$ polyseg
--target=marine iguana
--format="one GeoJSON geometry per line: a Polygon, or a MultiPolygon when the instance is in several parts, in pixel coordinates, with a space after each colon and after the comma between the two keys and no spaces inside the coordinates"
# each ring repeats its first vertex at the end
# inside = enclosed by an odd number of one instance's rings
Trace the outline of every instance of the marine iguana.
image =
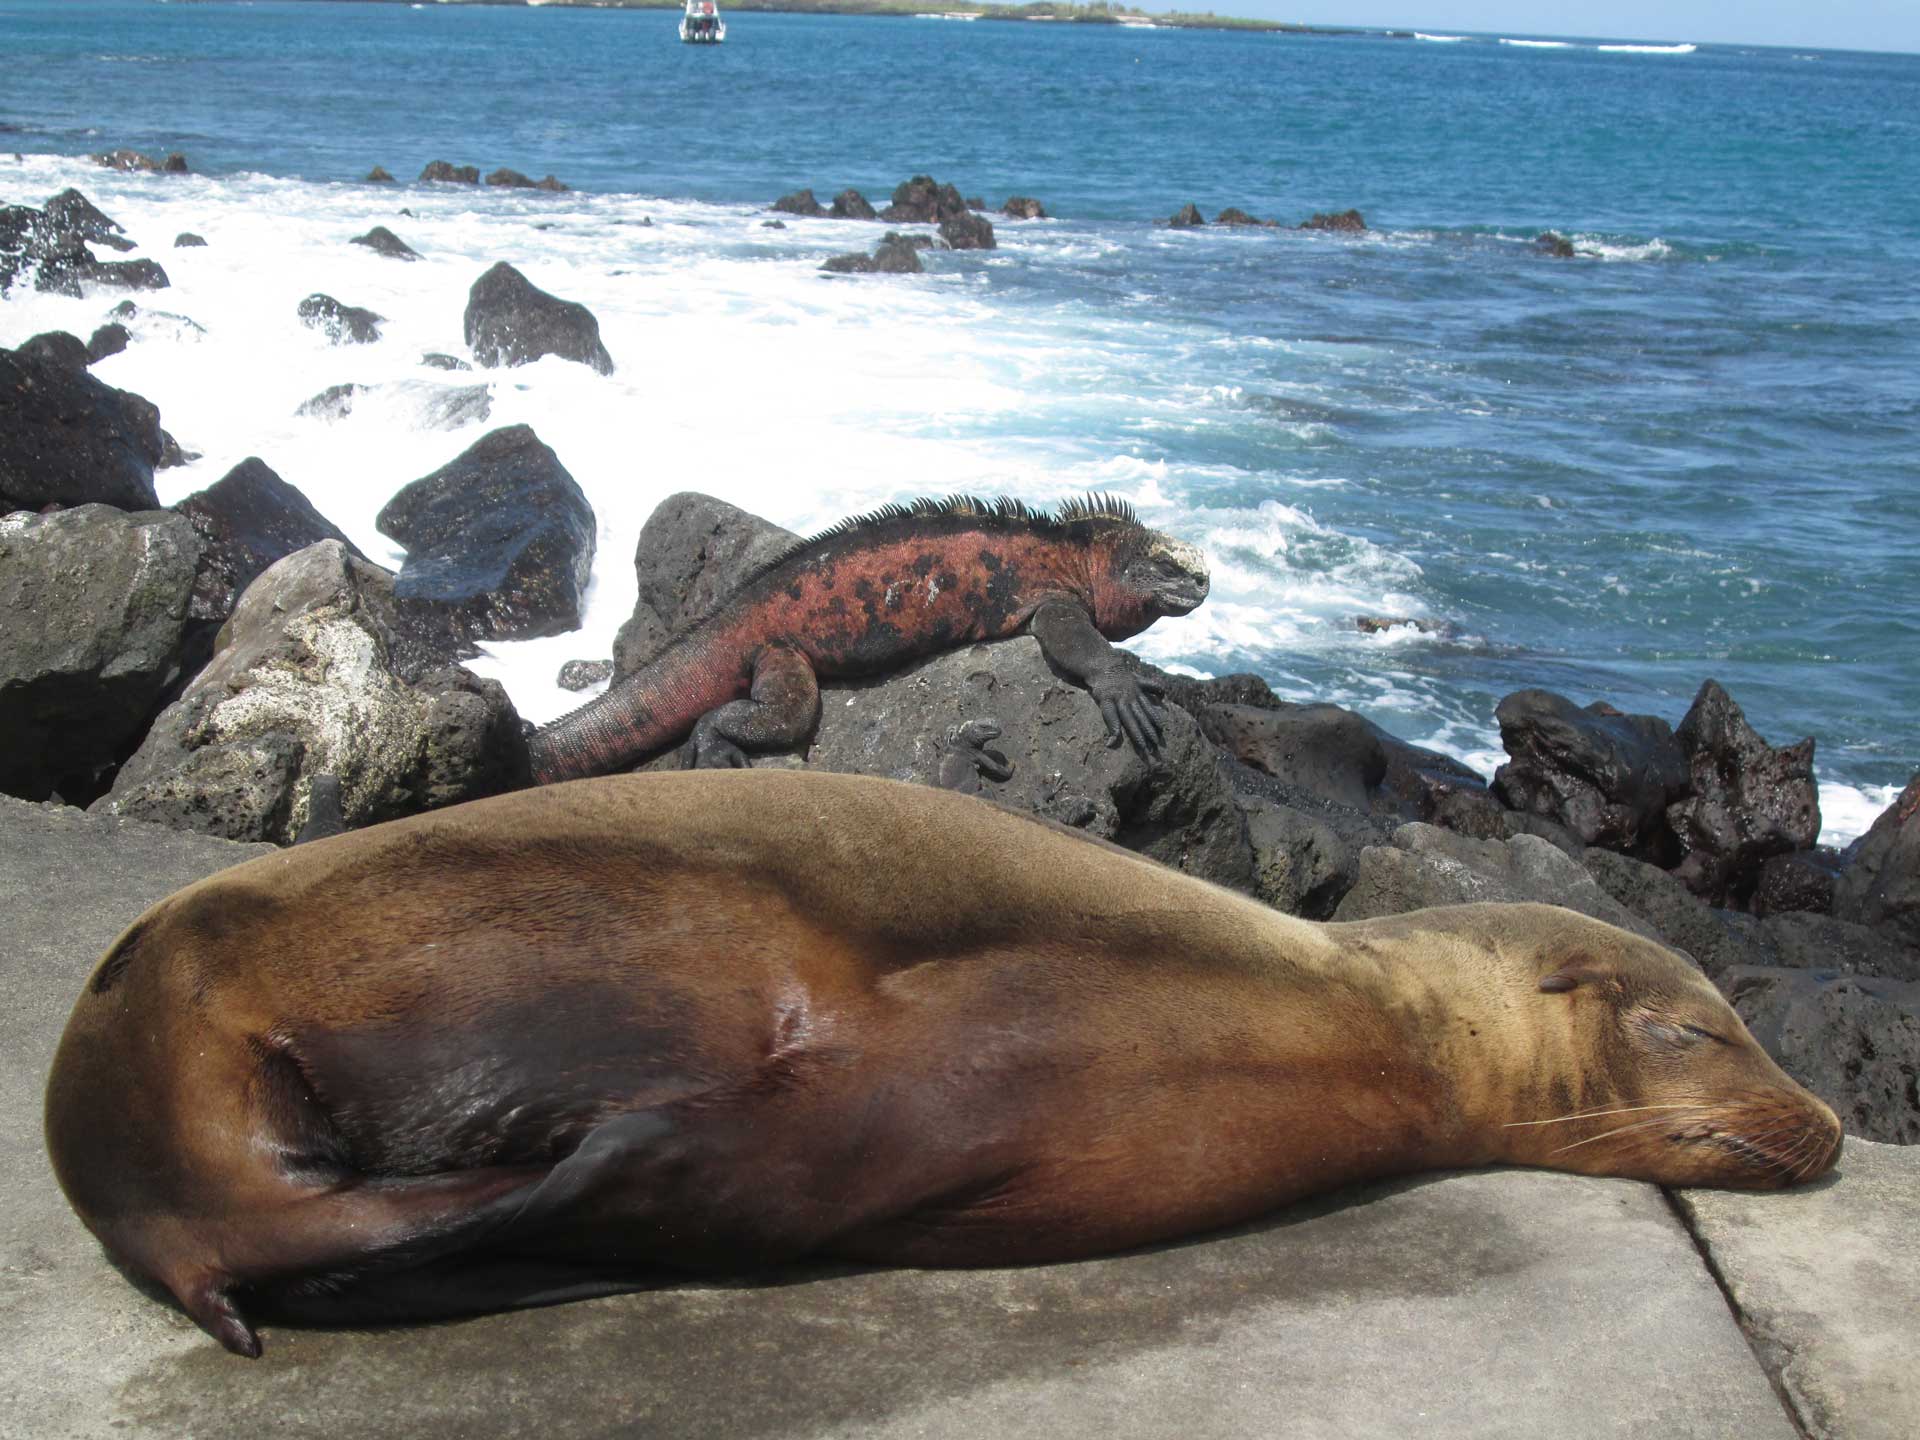
{"type": "Polygon", "coordinates": [[[745,766],[745,751],[796,746],[812,732],[819,714],[819,678],[867,676],[961,645],[1030,633],[1053,665],[1086,686],[1100,707],[1111,745],[1125,737],[1145,759],[1157,756],[1162,730],[1152,702],[1162,688],[1126,665],[1109,641],[1134,636],[1162,616],[1187,614],[1209,591],[1204,556],[1196,547],[1143,526],[1126,503],[1096,494],[1048,514],[1009,499],[923,499],[850,518],[798,544],[760,569],[646,665],[595,700],[537,732],[529,741],[534,779],[543,784],[620,770],[692,733],[690,764],[701,767],[745,766]]]}

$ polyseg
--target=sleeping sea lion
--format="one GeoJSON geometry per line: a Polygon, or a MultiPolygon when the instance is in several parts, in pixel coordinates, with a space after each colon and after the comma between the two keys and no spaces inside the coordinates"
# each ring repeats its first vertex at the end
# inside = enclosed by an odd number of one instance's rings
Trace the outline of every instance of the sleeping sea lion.
{"type": "Polygon", "coordinates": [[[258,1355],[257,1317],[396,1321],[634,1288],[635,1266],[738,1267],[810,1255],[923,1265],[979,1265],[1075,1258],[1224,1226],[1329,1187],[1428,1168],[1514,1163],[1680,1184],[1768,1188],[1809,1180],[1834,1164],[1842,1134],[1832,1112],[1774,1066],[1706,978],[1679,956],[1642,938],[1553,906],[1475,904],[1344,925],[1302,922],[1124,851],[968,797],[877,779],[782,771],[698,772],[584,781],[498,797],[302,846],[221,872],[158,903],[121,935],[92,975],[67,1027],[48,1085],[46,1136],[59,1183],[114,1261],[161,1286],[229,1350],[258,1355]]]}

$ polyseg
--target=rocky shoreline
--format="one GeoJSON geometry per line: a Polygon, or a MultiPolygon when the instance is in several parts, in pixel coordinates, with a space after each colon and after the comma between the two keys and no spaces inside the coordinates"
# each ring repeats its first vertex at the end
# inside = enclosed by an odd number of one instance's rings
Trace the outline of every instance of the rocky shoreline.
{"type": "MultiPolygon", "coordinates": [[[[1853,1135],[1920,1144],[1920,775],[1845,853],[1822,848],[1811,739],[1769,745],[1710,677],[1683,717],[1639,716],[1533,689],[1507,696],[1497,714],[1509,759],[1490,783],[1451,758],[1401,742],[1351,710],[1283,702],[1255,675],[1199,680],[1154,672],[1167,689],[1165,753],[1156,764],[1109,745],[1096,705],[1023,639],[953,651],[868,683],[825,685],[820,729],[802,753],[757,761],[946,784],[1043,815],[1308,918],[1347,920],[1466,900],[1534,900],[1566,905],[1664,940],[1702,965],[1784,1067],[1834,1106],[1853,1135]],[[972,764],[982,742],[1005,763],[972,764]]],[[[265,462],[253,458],[171,510],[159,507],[152,473],[180,455],[150,402],[96,381],[86,367],[128,342],[129,299],[88,339],[49,333],[0,358],[0,791],[233,839],[289,844],[316,823],[361,826],[526,784],[525,728],[502,688],[462,667],[476,642],[574,630],[594,556],[594,511],[559,459],[527,425],[500,427],[393,495],[378,525],[409,552],[397,574],[373,564],[265,462]]],[[[610,656],[580,656],[570,689],[629,674],[795,536],[710,497],[686,492],[661,503],[641,534],[634,561],[640,599],[610,656]]],[[[550,354],[607,373],[615,366],[586,307],[540,291],[504,262],[475,278],[462,325],[468,355],[422,357],[446,371],[517,366],[550,354]]],[[[166,285],[154,261],[99,261],[91,247],[134,248],[113,221],[71,190],[36,208],[0,209],[0,284],[33,281],[75,294],[166,285]]],[[[917,269],[923,244],[992,249],[993,223],[954,187],[916,175],[882,209],[845,190],[827,207],[802,190],[775,207],[790,218],[825,213],[929,230],[890,234],[850,269],[917,269]]],[[[380,343],[380,315],[319,294],[288,298],[288,308],[337,346],[380,343]]],[[[451,425],[486,417],[487,389],[450,380],[441,399],[451,425]]],[[[346,413],[359,388],[346,384],[307,402],[315,416],[346,413]]],[[[401,264],[414,252],[384,228],[355,240],[401,264]]],[[[1351,212],[1313,217],[1302,228],[1362,234],[1365,220],[1351,212]]],[[[1043,218],[1041,201],[1013,196],[1001,220],[1043,218]]],[[[1232,210],[1214,224],[1269,225],[1232,210]]]]}

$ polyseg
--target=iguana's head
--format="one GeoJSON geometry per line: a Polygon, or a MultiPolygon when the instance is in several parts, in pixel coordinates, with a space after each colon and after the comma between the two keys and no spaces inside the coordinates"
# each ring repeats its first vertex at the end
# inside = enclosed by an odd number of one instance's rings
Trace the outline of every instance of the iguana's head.
{"type": "Polygon", "coordinates": [[[1204,601],[1209,591],[1209,575],[1203,551],[1191,544],[1137,524],[1115,524],[1104,538],[1107,563],[1094,579],[1093,616],[1097,629],[1110,638],[1123,638],[1140,632],[1160,617],[1188,614],[1204,601]]]}

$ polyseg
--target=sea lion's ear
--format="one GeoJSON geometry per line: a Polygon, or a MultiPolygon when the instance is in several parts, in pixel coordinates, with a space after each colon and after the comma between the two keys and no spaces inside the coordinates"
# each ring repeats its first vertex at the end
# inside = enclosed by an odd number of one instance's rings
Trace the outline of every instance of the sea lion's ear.
{"type": "Polygon", "coordinates": [[[1539,990],[1546,993],[1564,993],[1572,991],[1581,984],[1594,982],[1604,978],[1604,973],[1600,966],[1588,956],[1575,956],[1541,979],[1538,985],[1539,990]]]}

